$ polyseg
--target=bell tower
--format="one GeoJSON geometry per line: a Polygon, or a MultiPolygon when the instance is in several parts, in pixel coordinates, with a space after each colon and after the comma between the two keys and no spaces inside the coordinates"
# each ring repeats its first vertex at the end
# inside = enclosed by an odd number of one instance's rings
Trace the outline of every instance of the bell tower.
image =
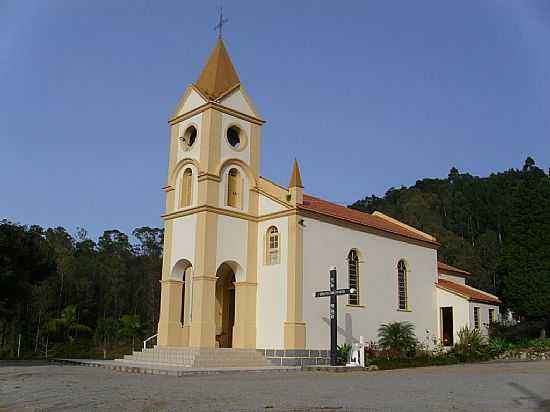
{"type": "Polygon", "coordinates": [[[170,147],[167,184],[164,188],[166,196],[164,252],[162,274],[161,309],[158,328],[158,343],[162,346],[216,347],[223,344],[235,347],[255,347],[257,249],[258,183],[260,168],[261,127],[264,122],[243,87],[228,54],[223,41],[219,38],[197,81],[188,87],[178,103],[175,112],[169,121],[170,131],[170,147]],[[232,291],[217,295],[222,276],[232,291]],[[227,296],[234,296],[231,309],[226,309],[227,296]]]}

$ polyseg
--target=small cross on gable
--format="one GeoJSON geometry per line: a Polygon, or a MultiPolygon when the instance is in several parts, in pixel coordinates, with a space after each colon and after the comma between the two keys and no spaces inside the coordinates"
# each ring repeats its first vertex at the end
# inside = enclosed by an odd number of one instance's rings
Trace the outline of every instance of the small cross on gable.
{"type": "Polygon", "coordinates": [[[224,18],[223,15],[223,10],[224,9],[220,8],[220,14],[218,23],[214,28],[215,31],[218,31],[218,39],[222,39],[222,29],[224,25],[228,22],[228,19],[224,18]]]}

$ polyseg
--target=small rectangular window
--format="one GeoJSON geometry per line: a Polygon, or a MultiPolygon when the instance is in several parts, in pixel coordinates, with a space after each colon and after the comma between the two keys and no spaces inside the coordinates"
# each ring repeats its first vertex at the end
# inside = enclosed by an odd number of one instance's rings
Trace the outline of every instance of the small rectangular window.
{"type": "Polygon", "coordinates": [[[480,327],[480,308],[478,307],[474,307],[474,327],[475,329],[479,329],[480,327]]]}
{"type": "Polygon", "coordinates": [[[489,309],[489,321],[492,325],[492,323],[496,323],[497,319],[496,318],[496,313],[495,309],[489,309]]]}

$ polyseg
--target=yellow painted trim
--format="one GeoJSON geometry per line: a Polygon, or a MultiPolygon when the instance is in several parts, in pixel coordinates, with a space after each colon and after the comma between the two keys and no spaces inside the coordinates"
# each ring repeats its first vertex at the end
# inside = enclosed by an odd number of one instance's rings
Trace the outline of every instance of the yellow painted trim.
{"type": "Polygon", "coordinates": [[[195,159],[190,158],[186,158],[181,160],[175,165],[175,166],[173,170],[170,174],[168,183],[166,187],[170,187],[174,188],[175,187],[178,174],[181,170],[185,168],[185,166],[192,165],[196,167],[197,171],[199,170],[199,162],[195,159]]]}
{"type": "Polygon", "coordinates": [[[291,215],[288,219],[287,276],[287,293],[286,320],[284,324],[284,345],[285,349],[302,349],[306,347],[306,325],[303,319],[303,232],[302,227],[298,222],[298,215],[291,215]]]}
{"type": "Polygon", "coordinates": [[[227,90],[217,97],[216,99],[212,100],[218,103],[221,103],[222,100],[232,94],[241,87],[241,83],[239,82],[232,87],[227,90]]]}
{"type": "Polygon", "coordinates": [[[395,309],[399,312],[412,312],[412,310],[410,309],[395,309]]]}
{"type": "Polygon", "coordinates": [[[249,143],[249,138],[247,134],[242,125],[236,122],[232,121],[224,128],[223,133],[223,137],[225,141],[230,149],[236,152],[242,152],[248,147],[249,143]],[[239,137],[240,141],[239,147],[235,147],[230,144],[227,135],[228,130],[232,127],[238,128],[240,131],[239,137]]]}
{"type": "Polygon", "coordinates": [[[209,101],[208,100],[202,93],[198,88],[193,85],[189,85],[186,89],[183,95],[181,96],[176,105],[176,108],[172,116],[172,118],[176,117],[178,112],[182,109],[186,101],[191,93],[191,91],[194,91],[198,93],[205,103],[209,101]]]}
{"type": "Polygon", "coordinates": [[[222,174],[233,165],[239,166],[246,174],[249,181],[249,185],[250,189],[257,187],[257,181],[256,177],[247,164],[243,161],[239,159],[231,158],[230,159],[226,159],[218,164],[215,168],[214,174],[222,178],[222,174]]]}
{"type": "Polygon", "coordinates": [[[219,112],[227,114],[254,124],[263,125],[265,122],[265,120],[248,115],[244,114],[211,101],[210,101],[202,105],[191,111],[178,116],[173,117],[167,122],[171,125],[175,125],[181,122],[205,111],[209,109],[213,109],[219,112]]]}
{"type": "Polygon", "coordinates": [[[282,217],[292,216],[297,214],[296,208],[283,211],[275,212],[257,217],[247,213],[238,211],[233,209],[216,207],[217,206],[203,205],[162,214],[161,217],[165,220],[170,220],[197,213],[207,211],[227,216],[238,218],[255,222],[261,222],[282,217]]]}

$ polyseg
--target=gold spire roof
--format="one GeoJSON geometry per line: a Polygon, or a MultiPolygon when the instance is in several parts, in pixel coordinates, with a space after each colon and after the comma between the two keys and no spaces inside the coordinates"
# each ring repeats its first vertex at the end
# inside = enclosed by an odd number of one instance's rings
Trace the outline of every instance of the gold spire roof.
{"type": "Polygon", "coordinates": [[[297,160],[295,159],[294,161],[292,175],[290,181],[289,188],[294,187],[298,187],[303,188],[302,181],[301,177],[297,160]]]}
{"type": "Polygon", "coordinates": [[[222,40],[218,39],[217,43],[200,75],[198,81],[194,84],[208,99],[215,100],[222,95],[231,89],[240,84],[240,80],[232,63],[222,40]]]}

